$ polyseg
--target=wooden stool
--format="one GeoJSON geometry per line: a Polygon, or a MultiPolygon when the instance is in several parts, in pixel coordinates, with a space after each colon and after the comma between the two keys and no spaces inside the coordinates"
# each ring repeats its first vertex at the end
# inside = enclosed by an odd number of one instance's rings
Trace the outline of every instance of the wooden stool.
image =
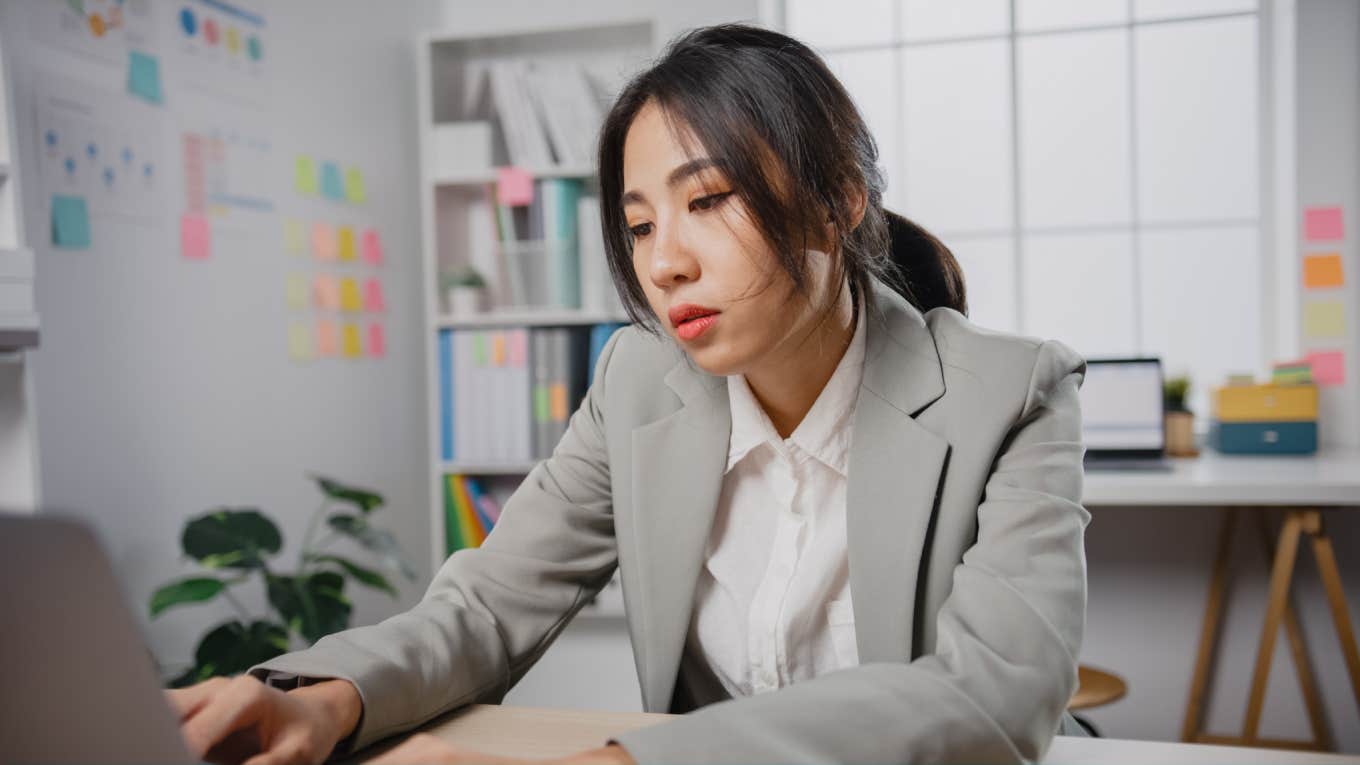
{"type": "Polygon", "coordinates": [[[1068,710],[1079,710],[1102,706],[1118,700],[1126,694],[1127,686],[1123,679],[1112,673],[1084,665],[1078,665],[1079,685],[1068,704],[1068,710]]]}

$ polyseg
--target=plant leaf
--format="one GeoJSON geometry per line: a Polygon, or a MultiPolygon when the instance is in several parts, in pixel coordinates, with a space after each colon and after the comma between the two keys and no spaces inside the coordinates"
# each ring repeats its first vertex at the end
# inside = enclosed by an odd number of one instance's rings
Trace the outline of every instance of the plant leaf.
{"type": "Polygon", "coordinates": [[[170,681],[170,687],[184,687],[215,676],[228,676],[242,673],[257,664],[287,652],[288,646],[287,632],[282,626],[272,622],[256,621],[247,626],[238,621],[230,621],[217,626],[201,639],[195,651],[195,666],[170,681]]]}
{"type": "Polygon", "coordinates": [[[313,477],[322,491],[329,497],[334,500],[354,505],[365,514],[378,507],[382,506],[385,502],[382,496],[372,491],[342,484],[326,477],[314,475],[313,477]]]}
{"type": "Polygon", "coordinates": [[[378,572],[362,566],[342,557],[334,555],[312,555],[310,560],[320,563],[333,563],[338,565],[364,585],[387,592],[395,598],[399,595],[393,586],[378,572]]]}
{"type": "Polygon", "coordinates": [[[299,633],[310,643],[314,643],[322,637],[347,628],[352,607],[343,593],[344,577],[338,573],[326,571],[304,576],[288,576],[270,575],[266,577],[268,600],[283,617],[290,629],[299,633]]]}
{"type": "Polygon", "coordinates": [[[212,568],[254,569],[263,566],[263,556],[277,554],[282,546],[282,537],[276,525],[268,518],[255,509],[224,509],[207,513],[187,523],[181,538],[181,544],[185,553],[203,565],[212,568]]]}
{"type": "Polygon", "coordinates": [[[181,580],[161,587],[150,598],[150,616],[154,618],[163,611],[170,607],[181,604],[211,600],[225,589],[225,585],[221,580],[210,577],[195,577],[181,580]]]}
{"type": "Polygon", "coordinates": [[[327,523],[336,530],[350,537],[366,549],[379,556],[383,566],[389,570],[399,572],[409,580],[414,581],[416,577],[415,571],[404,558],[399,544],[390,532],[369,525],[365,517],[351,515],[339,514],[328,517],[327,523]]]}

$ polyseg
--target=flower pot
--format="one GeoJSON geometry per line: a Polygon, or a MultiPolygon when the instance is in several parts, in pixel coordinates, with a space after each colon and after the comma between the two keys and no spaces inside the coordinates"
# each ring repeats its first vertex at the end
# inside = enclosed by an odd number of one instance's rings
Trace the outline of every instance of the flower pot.
{"type": "Polygon", "coordinates": [[[1167,411],[1165,417],[1166,452],[1169,456],[1190,457],[1198,455],[1193,427],[1194,418],[1192,413],[1183,411],[1167,411]]]}
{"type": "Polygon", "coordinates": [[[468,316],[476,314],[481,312],[481,297],[485,288],[460,285],[456,285],[447,288],[447,300],[449,312],[454,315],[468,316]]]}

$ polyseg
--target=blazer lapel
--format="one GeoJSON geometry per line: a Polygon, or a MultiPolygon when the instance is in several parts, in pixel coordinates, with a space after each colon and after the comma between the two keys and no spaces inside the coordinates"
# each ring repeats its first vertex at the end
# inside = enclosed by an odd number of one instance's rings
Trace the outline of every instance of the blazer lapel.
{"type": "Polygon", "coordinates": [[[671,415],[632,430],[632,483],[635,500],[635,526],[639,565],[637,579],[641,588],[642,637],[638,662],[646,711],[668,712],[692,612],[694,595],[721,489],[731,425],[725,378],[694,370],[686,356],[670,370],[664,380],[685,405],[671,415]]]}
{"type": "Polygon", "coordinates": [[[874,293],[882,317],[869,310],[863,378],[854,420],[847,479],[847,532],[852,604],[856,622],[856,640],[860,662],[909,662],[913,654],[913,622],[919,570],[949,448],[946,441],[917,422],[914,416],[944,393],[944,381],[934,340],[920,312],[876,279],[874,293]]]}

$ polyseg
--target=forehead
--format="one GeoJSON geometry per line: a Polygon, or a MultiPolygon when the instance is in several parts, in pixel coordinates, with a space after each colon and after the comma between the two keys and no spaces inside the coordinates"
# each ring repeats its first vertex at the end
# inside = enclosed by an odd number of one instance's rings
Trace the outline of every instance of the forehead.
{"type": "Polygon", "coordinates": [[[625,138],[623,157],[625,185],[653,182],[664,178],[664,174],[673,167],[689,159],[702,156],[704,152],[698,140],[682,121],[665,111],[654,101],[648,101],[636,114],[625,138]]]}

